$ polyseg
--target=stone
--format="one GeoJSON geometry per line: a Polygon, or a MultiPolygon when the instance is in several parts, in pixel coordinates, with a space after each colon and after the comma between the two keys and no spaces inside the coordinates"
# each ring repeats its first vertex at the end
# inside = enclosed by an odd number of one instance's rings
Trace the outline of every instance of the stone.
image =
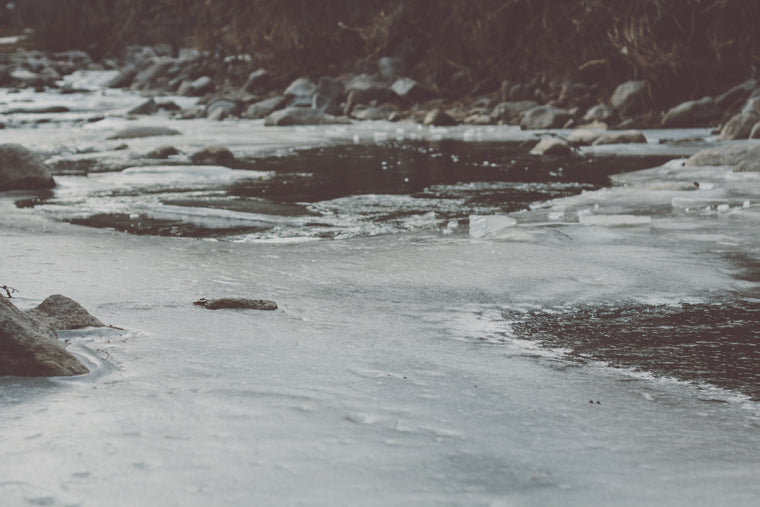
{"type": "Polygon", "coordinates": [[[457,125],[457,121],[453,117],[447,113],[441,110],[436,108],[427,113],[422,123],[427,126],[452,126],[457,125]]]}
{"type": "Polygon", "coordinates": [[[496,105],[490,115],[497,121],[502,121],[506,123],[515,122],[525,112],[538,106],[538,103],[534,101],[505,101],[496,105]]]}
{"type": "Polygon", "coordinates": [[[167,136],[180,135],[180,132],[172,128],[156,126],[140,126],[136,127],[129,127],[119,130],[106,139],[127,139],[160,136],[167,136]]]}
{"type": "Polygon", "coordinates": [[[570,133],[567,138],[567,141],[573,145],[578,146],[586,146],[590,145],[600,137],[604,134],[604,132],[588,129],[577,129],[570,133]]]}
{"type": "Polygon", "coordinates": [[[101,321],[93,316],[77,302],[65,296],[57,294],[48,297],[41,304],[34,308],[25,312],[29,316],[33,317],[49,326],[52,330],[69,330],[78,329],[86,327],[106,327],[101,321]]]}
{"type": "Polygon", "coordinates": [[[380,106],[370,106],[368,107],[360,106],[354,109],[351,116],[359,120],[372,120],[376,121],[389,120],[394,113],[398,113],[397,109],[393,106],[389,104],[384,104],[380,106]]]}
{"type": "Polygon", "coordinates": [[[192,304],[197,306],[201,306],[207,309],[213,310],[222,309],[246,309],[272,311],[279,309],[274,301],[242,298],[222,298],[209,300],[202,298],[192,304]]]}
{"type": "Polygon", "coordinates": [[[717,146],[701,150],[687,159],[684,165],[691,166],[734,166],[735,168],[742,166],[746,171],[750,164],[756,164],[760,162],[760,145],[754,144],[741,144],[739,145],[717,146]]]}
{"type": "Polygon", "coordinates": [[[306,125],[337,124],[347,124],[351,122],[346,118],[337,116],[329,115],[319,110],[313,108],[299,107],[288,107],[275,111],[267,116],[265,122],[265,126],[283,126],[306,125]]]}
{"type": "Polygon", "coordinates": [[[760,121],[754,125],[751,130],[749,135],[749,139],[760,139],[760,121]]]}
{"type": "Polygon", "coordinates": [[[610,105],[606,104],[599,104],[594,106],[593,106],[587,110],[582,119],[585,122],[592,122],[599,121],[604,122],[614,117],[615,113],[614,109],[610,105]]]}
{"type": "Polygon", "coordinates": [[[391,86],[391,90],[403,100],[409,103],[420,102],[434,98],[436,94],[431,90],[424,87],[411,78],[402,78],[395,80],[391,86]]]}
{"type": "Polygon", "coordinates": [[[138,72],[138,68],[133,65],[129,65],[131,66],[126,66],[120,70],[118,74],[105,83],[105,86],[111,88],[125,88],[131,85],[134,79],[138,72]]]}
{"type": "Polygon", "coordinates": [[[568,111],[552,106],[538,106],[525,112],[520,122],[521,128],[526,130],[533,129],[545,129],[562,127],[571,117],[568,111]]]}
{"type": "Polygon", "coordinates": [[[5,296],[0,295],[0,376],[66,376],[79,375],[88,373],[88,369],[72,355],[66,351],[64,347],[57,339],[55,332],[47,325],[36,319],[22,312],[5,296]]]}
{"type": "Polygon", "coordinates": [[[55,182],[44,163],[33,152],[18,144],[1,144],[0,149],[0,191],[20,189],[45,189],[55,187],[55,182]]]}
{"type": "Polygon", "coordinates": [[[266,93],[271,87],[271,78],[269,72],[264,69],[258,69],[250,74],[242,89],[247,93],[256,94],[266,93]]]}
{"type": "Polygon", "coordinates": [[[386,84],[377,80],[374,76],[364,74],[353,76],[346,84],[347,99],[344,113],[349,114],[355,105],[361,104],[372,105],[373,102],[380,104],[386,102],[393,102],[397,97],[396,93],[386,84]]]}
{"type": "Polygon", "coordinates": [[[648,141],[642,132],[635,130],[628,130],[624,131],[615,131],[604,133],[591,143],[593,145],[618,144],[645,143],[648,141]]]}
{"type": "Polygon", "coordinates": [[[610,99],[610,104],[620,116],[632,116],[644,112],[646,101],[645,92],[646,94],[646,82],[641,80],[636,80],[623,83],[618,86],[613,93],[610,99]]]}
{"type": "Polygon", "coordinates": [[[564,140],[554,137],[547,137],[540,140],[529,152],[531,155],[544,156],[542,155],[551,156],[565,156],[574,154],[573,148],[564,140]]]}
{"type": "Polygon", "coordinates": [[[747,99],[753,91],[757,88],[758,84],[755,79],[750,79],[742,83],[733,87],[716,97],[715,101],[720,109],[723,110],[731,109],[747,99]]]}
{"type": "Polygon", "coordinates": [[[212,119],[211,114],[216,114],[218,119],[222,119],[229,116],[238,116],[242,113],[243,105],[242,101],[232,98],[219,97],[207,102],[205,111],[207,118],[212,119]],[[216,111],[222,111],[220,112],[215,112],[216,111]]]}
{"type": "Polygon", "coordinates": [[[311,96],[311,107],[332,115],[339,115],[342,113],[340,106],[345,90],[344,84],[340,81],[332,77],[324,76],[319,79],[315,89],[311,96]]]}
{"type": "Polygon", "coordinates": [[[378,60],[378,70],[382,78],[387,81],[391,82],[398,78],[403,76],[405,65],[403,59],[396,57],[383,57],[378,60]]]}
{"type": "Polygon", "coordinates": [[[143,103],[128,111],[128,114],[135,115],[148,115],[156,113],[158,110],[158,106],[154,99],[151,98],[143,103]]]}
{"type": "Polygon", "coordinates": [[[132,81],[131,88],[137,90],[142,90],[155,88],[157,83],[175,63],[174,59],[164,57],[155,59],[153,63],[143,70],[139,72],[137,72],[132,81]]]}
{"type": "Polygon", "coordinates": [[[214,144],[216,145],[209,145],[192,154],[190,158],[193,163],[205,165],[217,165],[226,166],[233,165],[238,161],[234,155],[226,146],[214,144]]]}
{"type": "Polygon", "coordinates": [[[662,121],[662,125],[667,128],[677,128],[700,127],[707,126],[720,119],[721,112],[715,100],[711,97],[707,96],[699,100],[689,101],[681,103],[668,110],[662,121]]]}
{"type": "Polygon", "coordinates": [[[196,79],[190,83],[189,88],[190,94],[193,96],[199,96],[203,95],[212,91],[214,87],[213,83],[210,77],[206,76],[201,76],[196,79]]]}
{"type": "Polygon", "coordinates": [[[176,148],[170,145],[164,145],[155,148],[146,154],[146,158],[159,159],[166,159],[173,155],[176,155],[180,153],[176,148]]]}
{"type": "Polygon", "coordinates": [[[276,110],[280,109],[285,106],[287,99],[283,96],[276,96],[249,105],[245,112],[244,117],[252,119],[257,119],[264,118],[276,110]]]}
{"type": "Polygon", "coordinates": [[[720,140],[728,140],[747,139],[753,127],[760,119],[760,115],[753,111],[746,111],[734,115],[722,128],[720,134],[720,140]]]}
{"type": "Polygon", "coordinates": [[[311,98],[316,89],[317,85],[312,81],[306,78],[299,78],[294,81],[287,87],[283,93],[288,99],[288,107],[311,107],[312,103],[311,98]]]}

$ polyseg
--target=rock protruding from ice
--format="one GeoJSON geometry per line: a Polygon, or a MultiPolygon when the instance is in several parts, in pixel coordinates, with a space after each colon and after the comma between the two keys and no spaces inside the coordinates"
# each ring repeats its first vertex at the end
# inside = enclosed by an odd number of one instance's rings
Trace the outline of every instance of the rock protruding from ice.
{"type": "Polygon", "coordinates": [[[26,314],[43,322],[55,330],[69,330],[78,329],[86,327],[104,327],[105,325],[98,319],[93,316],[77,302],[65,296],[57,294],[48,297],[39,305],[35,308],[27,311],[26,314]]]}
{"type": "Polygon", "coordinates": [[[505,232],[512,227],[517,224],[516,220],[510,217],[503,215],[490,215],[486,216],[480,215],[470,215],[469,219],[470,225],[469,233],[471,237],[480,238],[493,237],[505,232]]]}
{"type": "Polygon", "coordinates": [[[1,144],[0,149],[0,191],[18,189],[35,189],[55,187],[55,182],[45,166],[33,152],[18,144],[1,144]]]}
{"type": "Polygon", "coordinates": [[[272,311],[278,309],[277,304],[273,301],[242,298],[222,298],[209,300],[202,298],[199,300],[192,303],[197,306],[201,306],[211,310],[222,309],[246,309],[272,311]]]}
{"type": "Polygon", "coordinates": [[[88,373],[88,369],[66,350],[58,340],[54,331],[44,323],[22,312],[7,298],[0,294],[0,376],[70,376],[88,373]]]}

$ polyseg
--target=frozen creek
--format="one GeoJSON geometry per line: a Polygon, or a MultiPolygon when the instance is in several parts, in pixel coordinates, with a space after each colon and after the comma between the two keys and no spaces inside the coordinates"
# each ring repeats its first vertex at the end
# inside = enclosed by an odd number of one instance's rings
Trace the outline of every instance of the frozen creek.
{"type": "MultiPolygon", "coordinates": [[[[303,205],[334,233],[328,239],[291,233],[300,226],[290,220],[278,235],[257,232],[205,239],[140,235],[70,224],[66,220],[105,211],[132,214],[169,206],[144,189],[177,190],[172,176],[157,182],[149,171],[63,178],[51,202],[19,209],[14,202],[31,197],[20,193],[0,194],[0,240],[3,246],[2,283],[20,289],[16,304],[28,308],[54,292],[71,296],[105,322],[125,329],[88,329],[60,335],[91,368],[90,375],[66,379],[0,378],[0,495],[4,505],[179,505],[481,505],[485,506],[610,505],[756,505],[760,499],[760,411],[756,365],[758,186],[753,180],[735,182],[729,168],[687,168],[676,161],[648,170],[613,177],[618,185],[547,200],[511,214],[518,223],[493,237],[472,238],[446,192],[504,191],[504,183],[448,183],[422,192],[336,197],[303,205]],[[277,312],[209,311],[191,305],[198,297],[250,296],[276,300],[277,312]],[[407,205],[401,221],[376,219],[366,208],[407,205]],[[646,216],[651,220],[628,227],[612,226],[620,215],[646,216]],[[683,189],[696,180],[700,190],[683,189]]],[[[267,129],[256,123],[170,122],[184,132],[170,143],[186,150],[219,141],[239,153],[372,141],[452,138],[467,141],[519,140],[527,134],[505,127],[433,129],[374,123],[341,128],[267,129]]],[[[47,125],[6,129],[2,136],[33,148],[106,144],[105,136],[129,120],[108,116],[98,128],[47,125]]],[[[225,170],[187,170],[186,176],[213,180],[184,190],[208,195],[229,184],[225,170]]],[[[651,146],[604,148],[683,155],[656,144],[657,136],[692,136],[694,132],[647,132],[651,146]]],[[[126,110],[142,100],[124,93],[81,113],[126,110]]],[[[168,139],[130,141],[130,150],[143,151],[168,139]]],[[[499,212],[492,203],[464,201],[475,212],[499,212]]],[[[169,123],[160,117],[137,122],[169,123]]]]}

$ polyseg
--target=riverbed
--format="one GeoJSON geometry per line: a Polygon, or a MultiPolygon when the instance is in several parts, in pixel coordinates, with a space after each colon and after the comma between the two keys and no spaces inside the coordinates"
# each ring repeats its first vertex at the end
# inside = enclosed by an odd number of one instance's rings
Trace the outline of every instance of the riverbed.
{"type": "Polygon", "coordinates": [[[25,309],[58,292],[73,298],[110,327],[58,333],[92,372],[76,378],[0,378],[0,491],[6,505],[527,505],[756,505],[760,497],[760,402],[757,270],[758,187],[754,180],[735,182],[729,168],[684,168],[682,158],[715,141],[708,131],[647,131],[648,144],[587,149],[594,163],[526,159],[517,148],[536,134],[507,126],[433,128],[381,122],[337,126],[273,128],[256,121],[179,121],[161,115],[130,120],[123,114],[143,98],[97,87],[106,76],[82,75],[77,86],[93,88],[86,97],[6,94],[8,108],[21,99],[41,104],[71,99],[70,115],[42,121],[28,113],[14,115],[3,137],[50,155],[136,163],[124,171],[61,175],[52,194],[0,193],[0,240],[3,246],[2,284],[19,289],[12,300],[25,309]],[[142,154],[168,142],[186,154],[209,144],[223,144],[248,165],[239,169],[185,164],[181,155],[163,165],[143,165],[142,154]],[[253,297],[277,301],[278,311],[206,310],[191,303],[202,297],[253,297]],[[172,126],[180,136],[129,140],[124,150],[107,137],[120,128],[135,124],[172,126]],[[516,222],[486,235],[472,235],[471,216],[508,216],[516,222]],[[664,138],[698,141],[659,143],[664,138]]]}

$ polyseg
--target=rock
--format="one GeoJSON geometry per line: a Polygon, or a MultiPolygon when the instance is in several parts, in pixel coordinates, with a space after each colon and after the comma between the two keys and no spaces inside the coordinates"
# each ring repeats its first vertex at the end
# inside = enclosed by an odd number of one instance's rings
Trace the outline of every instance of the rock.
{"type": "Polygon", "coordinates": [[[152,98],[127,112],[128,114],[135,115],[148,115],[156,113],[158,110],[158,106],[154,99],[152,98]]]}
{"type": "Polygon", "coordinates": [[[311,107],[332,115],[341,115],[341,111],[340,104],[345,91],[345,88],[342,82],[332,77],[323,76],[319,80],[315,89],[311,96],[311,107]]]}
{"type": "Polygon", "coordinates": [[[573,154],[574,152],[571,146],[565,141],[561,139],[553,137],[548,137],[540,140],[539,143],[534,146],[529,153],[532,155],[536,155],[540,156],[544,155],[551,156],[565,156],[573,154]]]}
{"type": "Polygon", "coordinates": [[[538,106],[525,112],[520,123],[521,128],[526,130],[533,129],[545,129],[562,127],[571,117],[568,111],[552,106],[538,106]]]}
{"type": "Polygon", "coordinates": [[[714,99],[721,110],[729,110],[733,109],[748,98],[752,92],[759,85],[755,79],[750,79],[742,83],[731,88],[714,99]]]}
{"type": "Polygon", "coordinates": [[[156,148],[147,153],[146,156],[147,158],[158,159],[166,159],[173,155],[176,155],[180,153],[176,148],[170,145],[164,145],[156,148]]]}
{"type": "Polygon", "coordinates": [[[210,119],[222,119],[231,116],[238,116],[242,113],[243,105],[242,101],[232,98],[225,98],[216,98],[208,102],[205,109],[206,117],[210,119]],[[216,115],[216,118],[212,118],[212,115],[216,115]]]}
{"type": "Polygon", "coordinates": [[[346,83],[346,91],[348,95],[345,108],[344,113],[349,114],[355,105],[362,104],[372,105],[373,101],[378,104],[394,101],[397,97],[396,93],[386,84],[371,76],[363,74],[354,77],[346,83]]]}
{"type": "Polygon", "coordinates": [[[439,109],[433,109],[426,115],[422,123],[427,126],[452,126],[457,125],[457,121],[451,116],[445,112],[439,109]]]}
{"type": "Polygon", "coordinates": [[[44,164],[33,152],[18,144],[1,144],[0,149],[0,191],[18,189],[43,189],[55,187],[55,182],[44,164]]]}
{"type": "Polygon", "coordinates": [[[70,376],[88,373],[88,369],[64,348],[62,344],[58,341],[54,331],[34,318],[23,313],[4,296],[0,295],[0,376],[12,375],[17,376],[70,376]]]}
{"type": "Polygon", "coordinates": [[[403,59],[396,57],[383,57],[378,60],[378,69],[381,77],[386,81],[391,82],[404,75],[404,69],[405,65],[403,59]]]}
{"type": "Polygon", "coordinates": [[[137,90],[142,90],[156,88],[156,84],[175,63],[174,59],[165,57],[155,59],[155,61],[142,71],[136,73],[132,81],[131,88],[137,90]]]}
{"type": "Polygon", "coordinates": [[[535,101],[506,101],[496,105],[490,115],[497,121],[502,121],[506,123],[515,122],[524,112],[539,106],[535,101]]]}
{"type": "Polygon", "coordinates": [[[164,101],[156,103],[158,110],[163,110],[171,112],[177,112],[181,110],[181,107],[173,101],[164,101]]]}
{"type": "Polygon", "coordinates": [[[760,139],[760,122],[757,122],[752,128],[749,135],[749,139],[760,139]]]}
{"type": "Polygon", "coordinates": [[[615,113],[614,109],[610,106],[606,104],[599,104],[590,108],[589,108],[585,114],[582,119],[585,122],[592,122],[599,121],[604,122],[614,117],[615,113]]]}
{"type": "Polygon", "coordinates": [[[275,111],[266,117],[265,126],[282,126],[305,125],[338,124],[346,124],[351,122],[348,119],[341,117],[329,115],[319,110],[313,108],[297,107],[287,107],[287,108],[275,111]]]}
{"type": "Polygon", "coordinates": [[[489,125],[494,123],[494,119],[488,114],[480,113],[474,113],[467,116],[463,119],[463,123],[467,124],[476,125],[489,125]]]}
{"type": "Polygon", "coordinates": [[[635,130],[629,130],[625,131],[616,131],[604,133],[591,143],[593,145],[618,144],[645,143],[648,141],[642,132],[635,130]]]}
{"type": "Polygon", "coordinates": [[[384,104],[380,106],[368,106],[370,107],[358,106],[352,113],[352,117],[353,117],[359,120],[374,120],[376,121],[389,120],[394,113],[398,113],[397,109],[393,106],[389,104],[384,104]]]}
{"type": "Polygon", "coordinates": [[[644,111],[646,103],[646,99],[645,95],[646,89],[646,81],[628,81],[619,85],[615,90],[610,100],[611,106],[622,116],[632,116],[644,111]]]}
{"type": "Polygon", "coordinates": [[[233,153],[226,147],[222,145],[209,145],[204,147],[196,153],[192,154],[190,158],[192,162],[196,164],[217,165],[227,166],[236,164],[237,160],[233,153]]]}
{"type": "Polygon", "coordinates": [[[278,308],[276,303],[272,301],[241,298],[223,298],[208,300],[202,297],[200,300],[193,302],[194,305],[203,307],[211,310],[222,309],[247,309],[271,311],[276,310],[278,308]]]}
{"type": "Polygon", "coordinates": [[[669,128],[675,128],[698,127],[707,126],[720,118],[721,113],[715,100],[710,97],[704,97],[700,100],[684,102],[670,109],[665,115],[662,121],[663,126],[669,128]]]}
{"type": "Polygon", "coordinates": [[[75,301],[63,295],[52,295],[47,298],[39,305],[33,309],[26,311],[26,315],[33,317],[44,323],[54,330],[69,330],[78,329],[86,327],[106,327],[101,321],[94,317],[85,309],[75,301]]]}
{"type": "Polygon", "coordinates": [[[211,78],[207,76],[201,76],[196,79],[190,83],[189,87],[189,91],[190,95],[195,96],[199,96],[203,95],[212,91],[214,87],[211,78]]]}
{"type": "Polygon", "coordinates": [[[289,101],[288,103],[288,107],[311,107],[312,103],[311,98],[316,89],[317,85],[312,81],[306,78],[299,78],[294,81],[287,87],[283,93],[289,101]]]}
{"type": "Polygon", "coordinates": [[[740,144],[742,145],[719,146],[704,149],[691,156],[684,165],[691,166],[733,166],[742,170],[749,170],[751,166],[760,163],[760,146],[756,144],[740,144]]]}
{"type": "Polygon", "coordinates": [[[760,115],[753,111],[746,111],[735,115],[722,127],[720,135],[720,140],[726,140],[747,139],[753,127],[760,119],[760,115]]]}
{"type": "Polygon", "coordinates": [[[180,135],[180,132],[172,128],[156,126],[140,126],[136,127],[128,127],[118,131],[106,139],[127,139],[160,136],[167,136],[180,135]]]}
{"type": "Polygon", "coordinates": [[[283,96],[277,96],[257,102],[250,105],[245,112],[245,118],[256,119],[263,118],[275,111],[285,106],[287,99],[283,96]]]}
{"type": "Polygon", "coordinates": [[[266,93],[271,87],[271,78],[269,72],[264,69],[258,69],[250,74],[242,89],[247,93],[256,94],[266,93]]]}
{"type": "Polygon", "coordinates": [[[568,107],[572,105],[588,106],[592,102],[598,86],[581,83],[570,82],[562,84],[558,100],[558,104],[564,107],[568,107]]]}
{"type": "Polygon", "coordinates": [[[586,146],[590,145],[604,134],[606,132],[600,132],[595,130],[587,129],[576,129],[567,136],[567,141],[573,145],[578,146],[586,146]]]}
{"type": "Polygon", "coordinates": [[[414,80],[410,78],[402,78],[395,80],[391,86],[391,90],[403,100],[409,103],[420,102],[431,99],[435,96],[435,93],[431,90],[422,86],[414,80]]]}
{"type": "Polygon", "coordinates": [[[130,86],[138,72],[138,70],[134,65],[122,68],[117,75],[104,84],[105,86],[111,88],[124,88],[130,86]]]}

